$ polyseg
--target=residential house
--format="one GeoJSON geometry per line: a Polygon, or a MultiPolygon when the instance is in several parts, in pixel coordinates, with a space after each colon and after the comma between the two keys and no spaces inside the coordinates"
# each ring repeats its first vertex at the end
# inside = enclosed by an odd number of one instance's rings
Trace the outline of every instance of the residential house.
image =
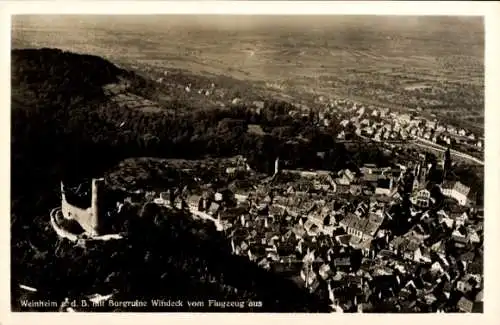
{"type": "Polygon", "coordinates": [[[478,234],[476,230],[471,228],[469,228],[467,232],[467,241],[471,244],[476,244],[481,242],[481,239],[478,234]]]}
{"type": "Polygon", "coordinates": [[[276,219],[282,216],[286,213],[286,209],[284,206],[275,204],[270,206],[269,205],[269,209],[268,213],[271,218],[276,219]]]}
{"type": "Polygon", "coordinates": [[[215,202],[211,202],[211,203],[207,210],[208,210],[208,214],[213,215],[211,216],[216,216],[219,211],[221,207],[219,203],[215,202]]]}
{"type": "Polygon", "coordinates": [[[339,269],[346,268],[350,268],[351,266],[351,258],[348,256],[338,256],[340,257],[335,257],[333,260],[333,264],[334,264],[336,268],[341,268],[339,269]]]}
{"type": "Polygon", "coordinates": [[[423,190],[418,191],[414,197],[412,197],[412,203],[416,206],[423,209],[428,208],[430,204],[430,200],[431,196],[430,192],[426,189],[421,189],[423,190]]]}
{"type": "Polygon", "coordinates": [[[463,293],[468,296],[470,297],[471,296],[479,290],[480,290],[481,286],[481,277],[477,277],[466,275],[463,277],[458,281],[457,280],[457,285],[456,290],[463,293]]]}
{"type": "Polygon", "coordinates": [[[450,229],[454,227],[454,220],[449,217],[443,210],[441,210],[437,212],[438,218],[440,224],[444,224],[448,229],[450,229]]]}
{"type": "Polygon", "coordinates": [[[360,239],[354,236],[350,239],[349,245],[355,249],[360,250],[362,254],[364,257],[368,257],[373,259],[375,256],[375,251],[372,246],[372,240],[374,236],[369,235],[371,236],[365,236],[364,238],[360,239]]]}
{"type": "Polygon", "coordinates": [[[336,187],[337,185],[331,176],[327,174],[322,173],[317,175],[316,176],[313,180],[313,188],[316,190],[328,191],[329,190],[333,192],[336,192],[336,187]]]}
{"type": "Polygon", "coordinates": [[[468,196],[470,192],[470,188],[467,186],[457,181],[450,182],[446,181],[441,187],[442,194],[448,197],[450,197],[456,200],[461,206],[466,205],[468,196]]]}
{"type": "Polygon", "coordinates": [[[439,254],[444,254],[445,252],[445,246],[443,242],[444,241],[438,241],[431,245],[430,249],[435,252],[439,254]]]}
{"type": "Polygon", "coordinates": [[[478,260],[475,260],[473,261],[467,265],[467,273],[477,279],[479,279],[482,277],[483,271],[483,266],[482,261],[478,260]]]}
{"type": "Polygon", "coordinates": [[[335,179],[335,181],[337,184],[344,185],[350,185],[353,181],[355,177],[354,173],[348,169],[344,169],[339,173],[339,177],[335,179]]]}
{"type": "Polygon", "coordinates": [[[377,184],[380,174],[378,173],[372,172],[374,173],[363,173],[363,175],[360,180],[364,185],[369,185],[375,187],[377,184]]]}
{"type": "Polygon", "coordinates": [[[392,200],[395,202],[397,202],[401,200],[402,200],[402,196],[401,195],[398,191],[394,191],[392,196],[392,200]]]}
{"type": "Polygon", "coordinates": [[[243,203],[247,201],[249,197],[249,193],[244,191],[240,191],[240,192],[234,194],[234,198],[236,199],[237,203],[243,203]]]}
{"type": "Polygon", "coordinates": [[[456,228],[464,225],[468,220],[468,215],[466,211],[456,211],[450,213],[450,218],[454,220],[456,228]]]}
{"type": "Polygon", "coordinates": [[[189,206],[196,209],[196,210],[203,211],[203,209],[205,206],[205,199],[204,201],[201,195],[191,195],[187,198],[187,202],[189,206]]]}
{"type": "Polygon", "coordinates": [[[304,282],[305,287],[309,289],[310,291],[314,291],[317,287],[318,281],[319,280],[317,275],[316,274],[312,269],[312,267],[306,267],[301,270],[300,275],[301,278],[304,282]]]}
{"type": "Polygon", "coordinates": [[[362,125],[366,125],[366,126],[370,125],[370,120],[369,120],[365,118],[366,119],[364,119],[359,123],[362,125]]]}
{"type": "Polygon", "coordinates": [[[358,196],[362,194],[362,186],[358,184],[351,184],[350,187],[350,194],[354,196],[358,196]]]}
{"type": "Polygon", "coordinates": [[[383,195],[390,196],[393,190],[393,179],[391,178],[380,178],[382,179],[378,179],[376,188],[375,189],[375,194],[378,195],[383,195]]]}
{"type": "Polygon", "coordinates": [[[355,213],[356,216],[361,217],[365,215],[369,210],[369,206],[364,202],[360,202],[362,203],[359,203],[354,213],[355,213]]]}
{"type": "Polygon", "coordinates": [[[408,114],[403,114],[399,115],[399,118],[398,118],[401,123],[405,124],[409,124],[411,120],[411,116],[408,114]]]}
{"type": "Polygon", "coordinates": [[[470,313],[472,312],[474,304],[473,303],[473,302],[468,299],[464,297],[463,297],[458,301],[457,305],[458,309],[463,312],[470,313]]]}
{"type": "Polygon", "coordinates": [[[335,240],[340,246],[344,247],[348,247],[350,244],[350,240],[352,236],[353,235],[347,234],[342,234],[344,235],[339,235],[335,236],[335,240]]]}
{"type": "Polygon", "coordinates": [[[475,299],[476,302],[482,302],[483,300],[483,296],[484,294],[482,289],[476,296],[475,299]]]}
{"type": "Polygon", "coordinates": [[[380,171],[378,167],[374,164],[364,164],[360,169],[361,173],[364,174],[380,174],[380,171]]]}
{"type": "Polygon", "coordinates": [[[268,258],[267,257],[263,257],[257,264],[260,268],[261,267],[266,270],[270,270],[271,268],[271,264],[268,258]]]}
{"type": "Polygon", "coordinates": [[[446,131],[449,132],[451,134],[457,134],[457,130],[454,126],[448,125],[447,124],[446,131]]]}
{"type": "Polygon", "coordinates": [[[319,269],[319,274],[323,280],[327,280],[333,273],[330,267],[330,265],[325,263],[319,269]]]}
{"type": "Polygon", "coordinates": [[[226,170],[226,174],[231,175],[229,176],[234,176],[236,174],[237,170],[237,168],[235,167],[227,167],[226,170]]]}
{"type": "Polygon", "coordinates": [[[319,235],[322,229],[322,226],[321,228],[316,224],[309,219],[304,224],[304,228],[309,236],[313,236],[314,237],[319,235]]]}
{"type": "Polygon", "coordinates": [[[256,108],[260,109],[264,109],[264,102],[262,101],[253,101],[253,103],[252,103],[256,108]]]}
{"type": "Polygon", "coordinates": [[[443,274],[444,273],[444,269],[442,265],[439,261],[435,261],[431,266],[431,272],[439,274],[443,274]]]}
{"type": "Polygon", "coordinates": [[[413,253],[413,258],[415,262],[420,263],[431,263],[430,249],[425,246],[422,245],[416,249],[413,253]]]}
{"type": "Polygon", "coordinates": [[[459,229],[455,229],[452,234],[452,239],[455,241],[456,245],[456,246],[460,246],[462,247],[466,245],[468,240],[467,241],[467,236],[465,233],[465,231],[459,229]]]}
{"type": "Polygon", "coordinates": [[[340,222],[340,226],[345,229],[347,233],[355,237],[360,241],[371,240],[374,238],[377,231],[384,219],[383,216],[378,215],[371,213],[368,218],[359,217],[353,214],[349,214],[340,222]]]}
{"type": "Polygon", "coordinates": [[[218,192],[216,192],[214,196],[215,201],[217,202],[221,202],[223,200],[223,196],[222,193],[218,192]]]}
{"type": "Polygon", "coordinates": [[[467,264],[473,261],[475,257],[475,255],[474,251],[467,251],[459,256],[459,260],[460,260],[467,263],[467,264]]]}
{"type": "Polygon", "coordinates": [[[168,200],[165,200],[160,197],[161,198],[154,198],[153,201],[155,204],[160,205],[166,205],[168,204],[168,200]]]}
{"type": "Polygon", "coordinates": [[[395,237],[389,244],[389,248],[396,254],[401,256],[406,259],[415,261],[426,260],[429,253],[426,251],[422,251],[423,244],[425,236],[419,235],[413,231],[412,231],[403,236],[395,237]]]}

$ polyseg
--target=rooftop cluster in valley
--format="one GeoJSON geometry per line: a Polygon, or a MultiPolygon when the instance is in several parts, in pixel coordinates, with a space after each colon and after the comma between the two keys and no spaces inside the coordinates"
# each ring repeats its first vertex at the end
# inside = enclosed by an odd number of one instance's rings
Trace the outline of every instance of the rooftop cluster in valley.
{"type": "Polygon", "coordinates": [[[196,167],[182,168],[183,161],[176,162],[179,168],[185,171],[198,181],[198,185],[160,190],[137,190],[117,206],[118,211],[128,204],[136,205],[151,204],[189,211],[193,217],[214,224],[230,243],[233,254],[245,256],[263,268],[291,279],[304,289],[331,301],[332,310],[350,312],[393,310],[405,312],[454,311],[469,312],[482,309],[483,271],[483,208],[476,203],[473,189],[459,182],[446,179],[447,170],[451,165],[449,153],[442,156],[435,167],[422,155],[390,167],[379,167],[374,164],[366,164],[356,170],[344,169],[337,172],[322,170],[308,171],[304,170],[282,169],[280,159],[276,160],[274,173],[266,177],[258,177],[243,157],[209,160],[196,167]],[[197,168],[218,167],[212,178],[219,180],[218,184],[197,178],[197,168]],[[441,170],[443,176],[440,182],[432,183],[427,180],[430,168],[441,170]]]}

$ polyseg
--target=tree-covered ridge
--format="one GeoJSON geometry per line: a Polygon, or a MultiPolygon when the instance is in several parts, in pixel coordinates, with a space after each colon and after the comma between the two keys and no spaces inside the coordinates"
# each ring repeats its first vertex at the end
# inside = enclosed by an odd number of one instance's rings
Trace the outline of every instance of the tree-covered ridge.
{"type": "Polygon", "coordinates": [[[284,113],[290,104],[270,100],[266,102],[264,112],[260,115],[241,105],[227,109],[205,110],[201,107],[191,108],[178,104],[178,114],[147,114],[141,111],[124,109],[119,107],[102,94],[102,84],[113,82],[120,77],[130,81],[130,91],[143,94],[154,89],[150,82],[134,73],[125,72],[115,67],[108,62],[91,56],[82,56],[55,50],[13,50],[12,125],[12,166],[21,166],[12,171],[23,170],[19,177],[28,181],[32,176],[36,178],[47,174],[49,168],[56,170],[78,170],[79,175],[102,165],[108,160],[116,161],[124,157],[146,155],[150,156],[195,158],[207,155],[227,155],[242,154],[249,155],[250,160],[262,164],[261,168],[268,169],[268,158],[273,161],[277,154],[289,155],[292,160],[298,161],[307,157],[313,157],[317,150],[332,149],[334,130],[325,133],[314,126],[310,118],[294,119],[284,113]],[[260,124],[268,132],[262,136],[248,133],[248,124],[260,124]],[[321,137],[327,141],[284,141],[297,136],[311,140],[321,137]],[[23,163],[38,160],[38,166],[22,167],[23,163]],[[61,166],[47,168],[44,164],[46,159],[61,166]],[[91,69],[88,62],[94,60],[99,69],[91,69]],[[76,86],[70,91],[65,91],[67,84],[76,86]],[[27,155],[34,155],[29,159],[24,159],[27,155]],[[81,71],[90,71],[87,75],[81,71]]]}

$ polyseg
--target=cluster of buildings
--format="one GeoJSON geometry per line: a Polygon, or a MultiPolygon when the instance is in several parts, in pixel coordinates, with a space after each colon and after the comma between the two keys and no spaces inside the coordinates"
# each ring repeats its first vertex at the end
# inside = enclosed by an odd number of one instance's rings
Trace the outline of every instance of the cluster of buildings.
{"type": "MultiPolygon", "coordinates": [[[[368,106],[344,99],[333,100],[326,104],[324,98],[318,102],[323,103],[314,113],[317,124],[326,127],[332,126],[335,120],[340,120],[341,132],[337,135],[340,139],[344,138],[351,129],[358,135],[380,142],[389,141],[408,141],[417,139],[442,145],[460,148],[467,148],[473,151],[481,151],[484,146],[484,137],[464,128],[458,128],[452,125],[440,122],[436,119],[429,119],[419,116],[417,112],[407,113],[392,111],[388,108],[381,108],[370,105],[368,106]]],[[[308,106],[296,105],[297,109],[289,112],[290,115],[308,115],[313,111],[308,106]]]]}
{"type": "MultiPolygon", "coordinates": [[[[243,157],[236,157],[220,171],[229,182],[223,186],[203,185],[195,189],[170,190],[162,192],[145,192],[146,201],[192,211],[192,215],[213,221],[219,230],[227,237],[232,253],[250,259],[263,268],[288,278],[311,293],[330,300],[332,311],[343,312],[397,311],[401,312],[482,311],[483,279],[483,210],[471,198],[472,189],[458,181],[444,181],[436,188],[428,187],[428,175],[433,166],[421,157],[389,167],[367,164],[356,170],[346,169],[335,172],[324,170],[281,170],[279,159],[276,160],[274,175],[257,181],[246,181],[241,176],[254,173],[243,157]]],[[[346,130],[339,133],[339,139],[352,129],[359,136],[377,141],[422,139],[437,143],[442,142],[449,145],[458,139],[479,148],[483,146],[483,140],[471,132],[410,115],[373,107],[367,107],[345,100],[336,100],[314,114],[317,123],[326,127],[341,116],[340,125],[346,130]]],[[[61,216],[78,222],[88,236],[97,236],[101,213],[98,212],[97,185],[93,182],[92,206],[85,211],[67,203],[63,191],[61,216]]],[[[451,164],[448,150],[439,166],[445,175],[451,164]]],[[[217,92],[213,84],[206,89],[197,90],[200,95],[210,96],[217,92]]],[[[311,114],[310,108],[302,106],[289,114],[311,114]]],[[[255,109],[263,109],[263,102],[254,102],[255,109]]],[[[190,85],[186,85],[185,92],[195,91],[190,85]]],[[[124,205],[119,202],[118,211],[124,205]]]]}
{"type": "MultiPolygon", "coordinates": [[[[426,118],[419,116],[418,110],[413,110],[409,113],[400,112],[384,107],[377,107],[373,105],[364,105],[348,99],[330,99],[320,96],[313,105],[314,107],[297,102],[293,104],[294,109],[289,110],[288,114],[295,117],[313,116],[318,125],[328,128],[340,121],[341,130],[338,135],[339,139],[343,139],[352,129],[357,135],[379,142],[395,141],[400,142],[416,140],[446,146],[456,150],[468,153],[472,152],[476,153],[482,151],[484,147],[484,137],[464,128],[458,128],[452,125],[440,122],[435,118],[426,118]]],[[[225,90],[217,88],[213,82],[204,86],[200,85],[195,86],[188,82],[184,85],[178,85],[184,92],[217,99],[217,104],[222,108],[228,105],[235,105],[243,102],[253,111],[260,113],[264,107],[264,102],[259,100],[255,101],[248,101],[240,97],[226,98],[225,90]]],[[[162,76],[157,82],[164,83],[162,76]]]]}
{"type": "MultiPolygon", "coordinates": [[[[146,201],[192,211],[192,215],[213,221],[227,239],[233,254],[248,258],[263,268],[289,278],[304,289],[331,301],[333,311],[356,312],[383,311],[419,312],[456,311],[470,312],[482,309],[483,271],[483,212],[470,196],[471,189],[458,181],[443,181],[438,188],[443,198],[439,199],[427,183],[430,166],[422,155],[413,161],[382,168],[373,164],[366,164],[357,171],[346,169],[335,172],[323,170],[310,171],[281,169],[279,158],[275,163],[275,170],[272,176],[258,180],[248,176],[254,174],[244,157],[239,156],[225,161],[217,177],[230,179],[224,186],[216,188],[210,185],[159,192],[145,192],[146,201]]],[[[451,168],[450,155],[445,155],[440,164],[443,168],[451,168]]]]}
{"type": "MultiPolygon", "coordinates": [[[[443,199],[438,197],[427,184],[428,173],[431,167],[422,156],[412,161],[383,168],[369,163],[356,170],[345,169],[337,172],[322,170],[310,171],[281,169],[279,158],[275,163],[275,170],[272,176],[258,180],[253,177],[243,178],[254,174],[244,157],[238,156],[226,162],[217,177],[229,179],[223,186],[202,185],[198,188],[171,189],[162,192],[142,191],[145,201],[191,211],[192,215],[213,221],[227,239],[232,253],[249,259],[263,268],[288,278],[311,293],[330,300],[332,311],[343,312],[450,312],[469,312],[480,311],[482,307],[483,275],[483,211],[470,196],[472,189],[457,181],[444,181],[438,187],[443,199]]],[[[94,180],[92,184],[91,207],[85,210],[71,205],[66,199],[63,187],[61,218],[78,222],[89,238],[106,235],[98,230],[106,211],[99,211],[99,194],[97,189],[104,186],[104,180],[94,180]]],[[[445,155],[441,164],[445,169],[451,166],[449,155],[445,155]]],[[[118,212],[126,203],[137,204],[127,200],[117,205],[118,212]]]]}
{"type": "Polygon", "coordinates": [[[233,254],[244,256],[265,269],[282,274],[310,292],[331,301],[333,311],[358,312],[381,311],[422,312],[455,311],[472,312],[482,309],[483,213],[468,196],[470,189],[459,182],[443,182],[439,189],[447,204],[438,203],[435,196],[427,186],[427,173],[430,168],[419,159],[411,163],[389,168],[380,168],[374,165],[365,165],[357,172],[346,169],[338,172],[320,171],[281,170],[277,161],[274,175],[246,188],[239,186],[241,180],[234,181],[225,188],[187,196],[188,205],[199,213],[205,213],[218,223],[230,243],[233,254]],[[408,211],[404,213],[404,202],[409,202],[408,211]]]}

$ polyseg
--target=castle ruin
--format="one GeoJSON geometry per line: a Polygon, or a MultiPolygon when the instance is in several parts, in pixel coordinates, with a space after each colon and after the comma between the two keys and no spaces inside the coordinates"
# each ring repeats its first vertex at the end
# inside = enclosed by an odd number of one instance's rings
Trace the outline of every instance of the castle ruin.
{"type": "Polygon", "coordinates": [[[91,203],[89,208],[82,208],[74,205],[68,202],[65,193],[64,183],[61,181],[61,206],[62,214],[65,219],[73,220],[77,221],[87,234],[92,237],[100,235],[101,226],[100,213],[99,194],[105,181],[102,177],[98,179],[92,179],[91,186],[91,203]]]}

